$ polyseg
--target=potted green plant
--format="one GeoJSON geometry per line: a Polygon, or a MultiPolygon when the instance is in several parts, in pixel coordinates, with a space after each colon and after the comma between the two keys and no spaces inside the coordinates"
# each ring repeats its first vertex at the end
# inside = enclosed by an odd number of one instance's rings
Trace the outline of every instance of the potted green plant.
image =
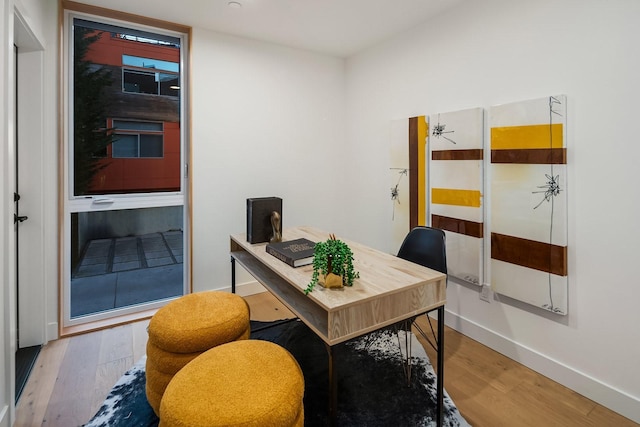
{"type": "Polygon", "coordinates": [[[337,238],[332,234],[327,241],[316,243],[314,247],[313,270],[312,278],[309,284],[305,290],[305,294],[310,293],[318,283],[326,287],[333,287],[352,286],[355,279],[359,277],[359,273],[354,270],[353,263],[353,253],[347,244],[337,238]]]}

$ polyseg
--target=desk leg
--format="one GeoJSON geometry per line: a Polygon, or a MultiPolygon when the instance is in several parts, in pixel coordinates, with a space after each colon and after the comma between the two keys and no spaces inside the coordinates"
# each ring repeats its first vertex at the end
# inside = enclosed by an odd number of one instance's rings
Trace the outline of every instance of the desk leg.
{"type": "Polygon", "coordinates": [[[236,290],[236,273],[235,264],[236,260],[232,255],[231,257],[231,292],[235,294],[236,290]]]}
{"type": "Polygon", "coordinates": [[[445,315],[444,306],[438,308],[437,347],[437,408],[436,406],[437,414],[437,426],[439,427],[443,425],[444,419],[443,408],[444,410],[443,401],[444,367],[444,319],[445,315]]]}
{"type": "Polygon", "coordinates": [[[337,369],[333,362],[333,347],[325,343],[328,355],[328,372],[329,390],[328,413],[328,425],[332,427],[336,427],[337,417],[337,405],[338,383],[337,369]]]}

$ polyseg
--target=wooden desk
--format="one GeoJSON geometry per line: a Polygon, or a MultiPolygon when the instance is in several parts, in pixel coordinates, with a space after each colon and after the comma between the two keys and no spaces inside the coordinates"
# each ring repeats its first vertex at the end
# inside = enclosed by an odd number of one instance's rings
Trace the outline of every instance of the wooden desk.
{"type": "MultiPolygon", "coordinates": [[[[438,426],[442,425],[443,393],[444,305],[446,301],[446,275],[338,236],[342,240],[350,246],[354,255],[354,268],[360,275],[352,287],[337,289],[325,289],[318,284],[310,294],[305,295],[304,291],[311,279],[312,265],[293,268],[266,252],[266,243],[252,245],[246,241],[246,233],[230,236],[230,251],[232,267],[232,292],[235,292],[235,263],[237,262],[319,336],[325,343],[329,352],[330,398],[329,411],[331,420],[335,420],[337,403],[337,375],[332,362],[332,346],[381,328],[438,309],[437,347],[438,352],[437,365],[438,372],[437,381],[438,402],[437,413],[438,426]]],[[[284,241],[303,237],[315,242],[324,241],[329,238],[329,233],[310,227],[296,227],[283,230],[284,241]]]]}

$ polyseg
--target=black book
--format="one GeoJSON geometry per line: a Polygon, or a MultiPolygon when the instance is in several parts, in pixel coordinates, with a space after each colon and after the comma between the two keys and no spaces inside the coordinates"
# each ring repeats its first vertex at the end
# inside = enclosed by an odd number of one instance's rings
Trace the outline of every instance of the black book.
{"type": "Polygon", "coordinates": [[[271,216],[274,211],[278,213],[280,217],[280,230],[282,230],[282,199],[277,197],[263,197],[261,198],[248,198],[246,207],[247,219],[247,241],[252,244],[261,243],[270,241],[273,234],[273,228],[271,222],[271,216]]]}
{"type": "Polygon", "coordinates": [[[277,258],[293,267],[298,267],[310,264],[313,262],[313,256],[315,243],[305,238],[301,238],[293,240],[274,243],[269,243],[266,247],[266,251],[277,258]]]}

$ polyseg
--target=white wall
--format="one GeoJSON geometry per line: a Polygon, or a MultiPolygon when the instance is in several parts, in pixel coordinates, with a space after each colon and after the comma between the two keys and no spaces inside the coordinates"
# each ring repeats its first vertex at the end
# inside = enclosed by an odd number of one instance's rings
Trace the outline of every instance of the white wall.
{"type": "Polygon", "coordinates": [[[493,300],[490,304],[480,301],[477,290],[449,282],[447,324],[640,423],[640,343],[637,332],[640,321],[638,276],[635,267],[640,237],[640,204],[636,175],[640,150],[635,127],[640,87],[640,58],[639,41],[640,2],[633,0],[540,0],[534,1],[470,0],[441,16],[390,41],[350,58],[347,62],[347,135],[353,160],[359,155],[365,159],[351,177],[354,202],[349,216],[355,237],[379,248],[388,250],[390,209],[387,174],[390,121],[396,119],[473,107],[481,107],[564,93],[568,97],[569,231],[569,314],[565,317],[541,313],[524,304],[493,300]]]}
{"type": "MultiPolygon", "coordinates": [[[[344,60],[261,42],[239,38],[196,28],[193,32],[192,51],[192,120],[193,250],[193,291],[230,287],[229,235],[244,232],[246,228],[246,199],[252,197],[277,196],[283,198],[283,226],[314,225],[339,233],[345,217],[342,207],[327,202],[342,202],[346,194],[342,182],[344,157],[344,60]]],[[[239,275],[238,283],[252,280],[247,275],[239,275]]]]}

